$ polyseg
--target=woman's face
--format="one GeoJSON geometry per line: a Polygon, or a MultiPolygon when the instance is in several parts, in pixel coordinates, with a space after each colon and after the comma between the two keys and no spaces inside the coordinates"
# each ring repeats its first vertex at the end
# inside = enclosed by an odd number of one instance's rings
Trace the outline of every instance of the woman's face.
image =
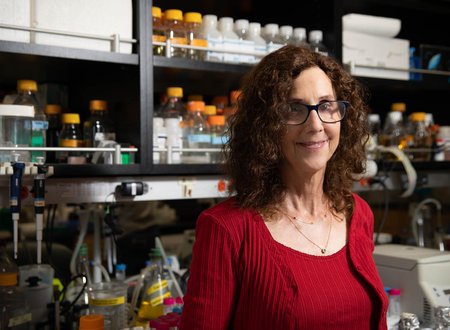
{"type": "MultiPolygon", "coordinates": [[[[283,151],[284,159],[283,170],[314,174],[319,171],[325,171],[326,165],[328,161],[334,153],[339,143],[341,122],[333,123],[323,123],[320,119],[316,111],[312,110],[309,114],[308,119],[303,124],[297,125],[288,125],[286,134],[283,139],[283,151]]],[[[319,67],[313,67],[305,70],[295,79],[292,91],[290,97],[290,101],[300,102],[309,105],[314,105],[328,101],[333,101],[337,99],[331,81],[325,73],[319,67]]]]}

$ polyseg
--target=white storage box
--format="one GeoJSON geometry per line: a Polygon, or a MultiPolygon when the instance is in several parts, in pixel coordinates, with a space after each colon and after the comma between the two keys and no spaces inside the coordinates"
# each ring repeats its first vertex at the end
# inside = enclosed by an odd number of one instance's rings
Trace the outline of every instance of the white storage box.
{"type": "MultiPolygon", "coordinates": [[[[117,34],[122,38],[132,39],[132,0],[29,0],[31,3],[31,26],[35,28],[58,30],[67,32],[106,36],[112,36],[117,34]]],[[[112,51],[112,42],[105,40],[90,39],[79,37],[56,35],[44,33],[31,32],[31,41],[40,44],[55,45],[60,46],[105,51],[112,51]]],[[[132,49],[131,43],[120,42],[120,53],[131,53],[132,49]]]]}
{"type": "MultiPolygon", "coordinates": [[[[0,0],[0,23],[9,25],[13,25],[25,27],[30,27],[30,0],[0,0]]],[[[22,31],[3,28],[0,28],[0,40],[14,41],[21,42],[30,42],[30,33],[27,31],[22,31]]]]}
{"type": "Polygon", "coordinates": [[[353,63],[355,66],[352,74],[365,77],[388,78],[392,79],[409,80],[409,72],[403,71],[384,69],[382,68],[390,68],[409,69],[409,40],[376,36],[352,31],[343,31],[342,39],[343,43],[342,56],[342,60],[344,64],[353,63]],[[366,68],[358,67],[358,65],[374,66],[378,68],[366,68]]]}

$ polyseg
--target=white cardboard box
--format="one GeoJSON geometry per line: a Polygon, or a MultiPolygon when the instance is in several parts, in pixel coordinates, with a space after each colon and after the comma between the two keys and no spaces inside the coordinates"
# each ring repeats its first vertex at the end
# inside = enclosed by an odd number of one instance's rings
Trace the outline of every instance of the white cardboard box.
{"type": "Polygon", "coordinates": [[[343,31],[342,39],[343,43],[342,56],[342,60],[344,64],[348,64],[352,63],[355,65],[352,74],[357,76],[383,78],[405,80],[409,80],[409,72],[405,71],[391,70],[387,68],[409,69],[409,40],[376,36],[350,31],[343,31]],[[358,67],[358,65],[364,65],[378,67],[376,68],[366,68],[358,67]]]}
{"type": "MultiPolygon", "coordinates": [[[[95,35],[110,36],[117,34],[122,38],[132,38],[132,0],[29,0],[31,4],[31,27],[40,28],[95,35]]],[[[43,33],[31,32],[31,41],[40,44],[44,44],[104,51],[112,51],[112,45],[110,41],[68,36],[55,35],[43,33]]],[[[132,53],[132,45],[129,43],[124,43],[120,42],[120,53],[132,53]]]]}
{"type": "MultiPolygon", "coordinates": [[[[0,23],[10,25],[15,25],[25,27],[30,27],[30,0],[0,0],[0,23]]],[[[14,41],[21,42],[30,42],[30,33],[27,31],[22,31],[3,28],[0,28],[0,40],[14,41]]]]}

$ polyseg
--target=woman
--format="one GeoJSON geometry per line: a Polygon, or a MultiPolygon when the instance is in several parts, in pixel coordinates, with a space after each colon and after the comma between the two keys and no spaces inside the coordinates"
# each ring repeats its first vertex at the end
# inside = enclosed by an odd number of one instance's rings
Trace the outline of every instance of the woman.
{"type": "Polygon", "coordinates": [[[235,195],[201,214],[197,222],[196,236],[181,325],[181,329],[358,329],[386,329],[387,298],[373,260],[373,215],[367,203],[351,191],[355,175],[364,172],[365,157],[364,144],[368,135],[366,123],[367,108],[363,102],[363,89],[335,60],[303,48],[286,46],[268,55],[251,71],[244,82],[236,113],[230,120],[226,167],[235,195]]]}

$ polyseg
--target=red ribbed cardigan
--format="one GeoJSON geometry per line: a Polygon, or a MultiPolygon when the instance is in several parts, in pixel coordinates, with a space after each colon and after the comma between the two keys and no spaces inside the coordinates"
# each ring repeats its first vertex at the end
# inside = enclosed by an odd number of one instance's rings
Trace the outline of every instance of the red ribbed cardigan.
{"type": "MultiPolygon", "coordinates": [[[[234,199],[230,198],[203,212],[199,217],[196,227],[196,239],[193,249],[193,255],[180,328],[182,330],[206,329],[263,330],[283,330],[298,329],[298,316],[295,312],[296,296],[300,295],[292,269],[286,266],[286,256],[293,256],[283,252],[283,246],[272,238],[262,218],[257,212],[239,209],[234,203],[234,199]]],[[[387,328],[386,324],[387,298],[372,257],[373,247],[373,214],[367,203],[355,194],[355,208],[350,223],[348,239],[349,263],[352,271],[356,273],[365,286],[371,288],[371,300],[377,315],[372,316],[372,329],[383,330],[387,328]]],[[[341,330],[353,329],[351,323],[341,330]]],[[[323,318],[331,317],[329,312],[323,318]]],[[[323,297],[328,300],[333,297],[323,297]]]]}

